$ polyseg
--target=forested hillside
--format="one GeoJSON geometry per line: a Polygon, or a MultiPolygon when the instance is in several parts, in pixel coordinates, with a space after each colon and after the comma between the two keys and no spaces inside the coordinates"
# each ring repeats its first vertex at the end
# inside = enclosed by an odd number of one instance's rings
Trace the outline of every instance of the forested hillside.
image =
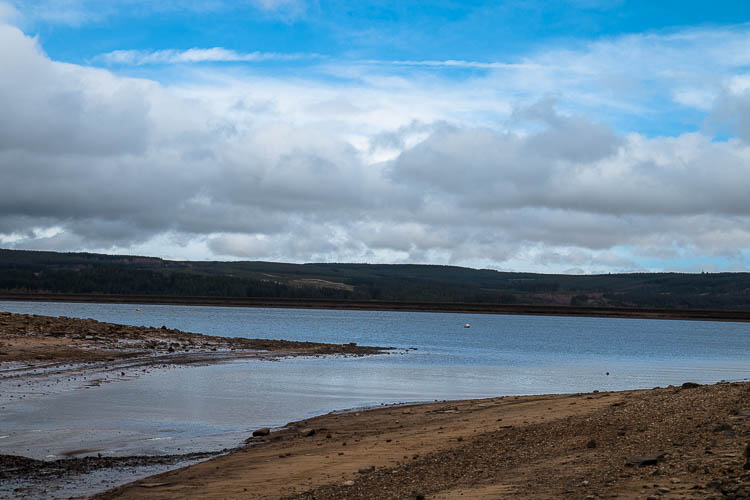
{"type": "Polygon", "coordinates": [[[296,264],[265,262],[230,262],[172,261],[149,257],[6,250],[0,249],[0,291],[7,293],[48,293],[276,298],[305,299],[378,300],[413,302],[453,302],[499,304],[573,305],[578,306],[729,309],[750,308],[750,273],[641,273],[574,276],[500,272],[451,266],[359,264],[296,264]]]}

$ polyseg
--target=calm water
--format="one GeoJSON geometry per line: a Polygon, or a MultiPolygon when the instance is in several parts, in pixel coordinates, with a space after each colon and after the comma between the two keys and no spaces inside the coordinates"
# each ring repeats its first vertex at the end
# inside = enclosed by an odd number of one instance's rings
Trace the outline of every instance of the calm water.
{"type": "Polygon", "coordinates": [[[364,358],[289,359],[278,362],[255,361],[166,370],[90,389],[31,398],[0,408],[0,452],[49,457],[69,448],[98,447],[110,454],[157,453],[235,446],[251,429],[263,426],[275,426],[332,410],[387,403],[483,397],[487,396],[646,388],[692,381],[704,383],[750,378],[750,324],[736,323],[393,312],[310,310],[137,305],[0,302],[0,310],[58,316],[87,317],[110,322],[167,327],[216,335],[365,344],[418,349],[364,358]]]}

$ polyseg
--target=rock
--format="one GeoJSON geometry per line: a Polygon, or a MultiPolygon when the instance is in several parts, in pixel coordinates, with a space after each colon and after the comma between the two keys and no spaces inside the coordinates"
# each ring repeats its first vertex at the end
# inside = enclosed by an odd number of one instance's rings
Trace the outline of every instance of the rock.
{"type": "Polygon", "coordinates": [[[412,493],[412,497],[416,500],[425,500],[425,496],[423,492],[414,490],[412,493]]]}
{"type": "Polygon", "coordinates": [[[591,439],[587,442],[586,447],[592,449],[597,447],[597,444],[595,440],[593,439],[591,439]]]}
{"type": "Polygon", "coordinates": [[[733,429],[731,425],[724,423],[716,426],[713,430],[714,433],[726,432],[727,431],[732,431],[733,429]]]}
{"type": "Polygon", "coordinates": [[[688,389],[700,387],[700,384],[693,382],[684,382],[681,387],[684,389],[688,389]]]}
{"type": "Polygon", "coordinates": [[[159,483],[139,483],[138,486],[144,488],[154,488],[171,485],[167,482],[161,482],[159,483]]]}
{"type": "Polygon", "coordinates": [[[306,437],[314,436],[316,433],[315,429],[311,428],[304,428],[300,430],[300,432],[301,434],[306,437]]]}
{"type": "Polygon", "coordinates": [[[256,437],[259,436],[266,436],[270,434],[270,429],[268,428],[262,428],[254,431],[253,430],[252,436],[256,437]]]}
{"type": "Polygon", "coordinates": [[[350,487],[354,485],[355,484],[354,481],[350,480],[348,480],[343,483],[343,486],[350,487]]]}
{"type": "Polygon", "coordinates": [[[361,468],[357,471],[361,474],[366,474],[374,471],[375,470],[375,466],[371,465],[371,466],[361,468]]]}
{"type": "Polygon", "coordinates": [[[625,465],[628,466],[644,466],[657,465],[659,460],[660,460],[661,456],[632,456],[627,459],[625,465]]]}

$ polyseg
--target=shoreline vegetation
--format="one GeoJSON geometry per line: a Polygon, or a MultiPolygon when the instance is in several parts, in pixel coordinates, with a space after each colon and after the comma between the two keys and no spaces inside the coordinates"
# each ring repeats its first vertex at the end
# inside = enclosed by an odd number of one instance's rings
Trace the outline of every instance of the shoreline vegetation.
{"type": "MultiPolygon", "coordinates": [[[[680,386],[615,392],[520,396],[390,406],[334,412],[272,429],[258,429],[243,443],[222,455],[99,493],[93,498],[284,498],[288,499],[475,498],[747,498],[750,494],[750,447],[750,382],[727,382],[703,386],[688,382],[680,386]]],[[[71,361],[83,373],[114,367],[140,358],[160,364],[175,362],[219,362],[227,356],[251,354],[253,340],[206,336],[163,328],[133,327],[82,319],[0,313],[0,362],[7,366],[63,366],[71,361]]],[[[50,478],[77,480],[77,474],[133,463],[148,466],[159,457],[87,457],[84,449],[70,458],[45,463],[14,456],[0,456],[0,483],[34,485],[42,492],[50,478]]],[[[259,340],[270,348],[269,356],[338,354],[365,355],[387,351],[374,347],[259,340]]],[[[14,374],[4,371],[19,396],[40,375],[22,371],[14,374]]],[[[206,459],[211,455],[164,456],[162,463],[180,466],[187,460],[206,459]]]]}
{"type": "Polygon", "coordinates": [[[257,298],[231,297],[145,295],[73,294],[39,293],[0,293],[0,301],[107,303],[165,305],[278,308],[353,310],[420,312],[515,315],[627,318],[680,320],[750,322],[750,310],[742,309],[684,309],[628,307],[595,307],[560,305],[556,306],[544,305],[512,305],[473,303],[439,302],[367,301],[316,299],[257,298]]]}

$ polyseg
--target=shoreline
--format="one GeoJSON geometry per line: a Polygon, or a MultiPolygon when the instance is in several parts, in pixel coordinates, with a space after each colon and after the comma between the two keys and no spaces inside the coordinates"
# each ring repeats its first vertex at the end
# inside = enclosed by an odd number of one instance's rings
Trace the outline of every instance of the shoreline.
{"type": "Polygon", "coordinates": [[[295,422],[247,440],[247,445],[217,458],[150,477],[95,495],[96,499],[162,498],[277,498],[292,499],[471,498],[746,498],[750,493],[750,477],[746,453],[750,431],[750,382],[726,382],[710,385],[686,383],[681,386],[611,392],[517,396],[379,407],[363,410],[339,411],[295,422]]]}
{"type": "MultiPolygon", "coordinates": [[[[0,415],[7,415],[5,409],[31,404],[38,399],[132,379],[154,372],[177,367],[214,365],[241,360],[274,361],[293,357],[366,356],[391,352],[393,348],[358,345],[354,343],[340,344],[211,336],[172,329],[124,325],[85,319],[0,312],[0,415]]],[[[118,448],[101,448],[97,440],[82,442],[70,438],[80,432],[72,421],[69,428],[53,429],[44,446],[34,444],[23,454],[0,454],[0,495],[65,498],[90,494],[113,485],[230,451],[226,449],[214,452],[201,447],[195,452],[152,455],[122,454],[118,448]],[[57,448],[54,453],[43,450],[47,447],[57,448]]],[[[19,437],[12,432],[0,433],[6,450],[18,450],[19,437]]]]}
{"type": "MultiPolygon", "coordinates": [[[[152,456],[98,457],[95,449],[71,449],[64,460],[39,462],[17,456],[0,455],[0,495],[61,496],[88,494],[116,485],[93,498],[291,498],[295,499],[464,498],[664,498],[721,498],[728,492],[750,495],[750,473],[745,465],[750,429],[750,382],[723,382],[712,385],[686,384],[664,388],[570,394],[551,394],[350,408],[294,422],[247,437],[241,446],[212,453],[152,456]]],[[[378,347],[215,337],[161,328],[127,326],[82,319],[0,313],[0,385],[3,396],[33,393],[33,382],[48,377],[68,378],[76,369],[88,385],[97,381],[96,370],[120,376],[128,363],[148,363],[157,369],[160,365],[219,363],[234,356],[268,356],[365,355],[389,351],[378,347]],[[248,349],[249,345],[269,347],[264,352],[248,349]]]]}
{"type": "Polygon", "coordinates": [[[272,299],[229,297],[199,297],[131,295],[65,294],[0,294],[0,301],[59,302],[140,304],[198,306],[310,309],[421,312],[510,315],[555,316],[617,318],[738,322],[750,322],[750,310],[671,309],[653,308],[620,308],[530,305],[511,305],[468,303],[400,302],[384,301],[358,301],[311,299],[272,299]]]}

